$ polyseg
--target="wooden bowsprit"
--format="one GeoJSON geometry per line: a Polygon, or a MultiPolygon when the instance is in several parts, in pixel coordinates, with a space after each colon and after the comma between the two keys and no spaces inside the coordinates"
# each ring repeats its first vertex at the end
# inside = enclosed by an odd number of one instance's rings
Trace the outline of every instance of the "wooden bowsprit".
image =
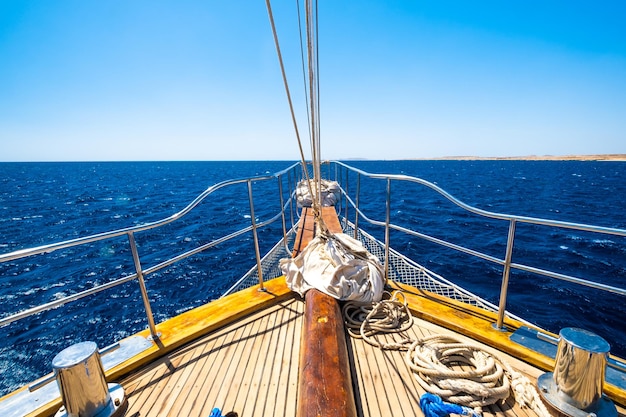
{"type": "MultiPolygon", "coordinates": [[[[357,417],[356,409],[342,315],[336,299],[315,289],[310,289],[305,295],[305,308],[299,366],[300,372],[298,395],[298,417],[324,416],[357,417]]],[[[316,225],[312,208],[303,208],[294,249],[294,256],[306,247],[316,234],[316,225]]],[[[322,207],[322,219],[331,233],[341,233],[342,230],[334,207],[322,207]]]]}

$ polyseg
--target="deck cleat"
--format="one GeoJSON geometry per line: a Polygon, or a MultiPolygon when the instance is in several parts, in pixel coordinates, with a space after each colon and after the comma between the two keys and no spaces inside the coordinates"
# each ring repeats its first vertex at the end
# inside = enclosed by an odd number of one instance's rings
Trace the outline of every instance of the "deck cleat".
{"type": "Polygon", "coordinates": [[[104,376],[104,372],[96,342],[81,342],[68,347],[55,356],[52,362],[54,372],[64,405],[56,414],[55,417],[115,417],[122,416],[126,411],[128,404],[123,388],[118,384],[107,384],[104,376]]]}
{"type": "Polygon", "coordinates": [[[615,406],[609,398],[603,394],[603,386],[605,378],[605,371],[610,349],[610,345],[601,337],[584,329],[574,328],[565,328],[560,331],[554,371],[545,373],[538,378],[537,384],[542,398],[546,403],[562,413],[571,417],[617,417],[617,411],[615,406]]]}

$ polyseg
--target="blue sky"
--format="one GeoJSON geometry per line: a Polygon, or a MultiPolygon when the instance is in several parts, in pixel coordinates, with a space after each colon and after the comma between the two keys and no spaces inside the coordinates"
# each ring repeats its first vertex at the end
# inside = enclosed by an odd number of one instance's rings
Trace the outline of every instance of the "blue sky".
{"type": "MultiPolygon", "coordinates": [[[[538,1],[336,1],[320,1],[319,29],[322,157],[330,159],[359,158],[386,159],[443,157],[456,155],[501,156],[626,153],[626,2],[538,1]]],[[[215,0],[149,1],[44,1],[0,0],[0,161],[143,160],[231,160],[298,159],[298,153],[264,1],[215,0]]],[[[295,4],[274,0],[273,7],[302,132],[306,131],[295,4]]]]}

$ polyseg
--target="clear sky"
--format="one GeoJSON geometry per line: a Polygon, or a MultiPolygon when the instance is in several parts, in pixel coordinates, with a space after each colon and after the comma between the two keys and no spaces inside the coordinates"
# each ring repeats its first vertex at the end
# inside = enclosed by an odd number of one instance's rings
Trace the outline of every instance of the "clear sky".
{"type": "MultiPolygon", "coordinates": [[[[455,155],[502,156],[626,153],[626,1],[575,1],[321,0],[319,25],[322,157],[329,159],[360,158],[385,159],[442,157],[455,155]]],[[[264,1],[240,0],[119,1],[63,0],[0,0],[0,161],[137,160],[205,160],[298,159],[298,153],[264,1]]],[[[273,7],[302,131],[306,140],[302,79],[295,3],[274,0],[273,7]]]]}

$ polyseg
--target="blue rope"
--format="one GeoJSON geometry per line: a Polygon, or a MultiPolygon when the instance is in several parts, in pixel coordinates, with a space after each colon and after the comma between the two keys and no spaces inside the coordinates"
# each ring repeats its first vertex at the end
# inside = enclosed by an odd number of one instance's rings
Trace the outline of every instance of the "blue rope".
{"type": "Polygon", "coordinates": [[[478,417],[480,414],[475,413],[473,409],[467,407],[445,402],[438,396],[430,393],[424,393],[420,399],[420,406],[425,416],[426,417],[446,417],[450,414],[455,414],[478,417]]]}
{"type": "Polygon", "coordinates": [[[214,408],[209,416],[210,417],[223,417],[219,408],[214,408]]]}

